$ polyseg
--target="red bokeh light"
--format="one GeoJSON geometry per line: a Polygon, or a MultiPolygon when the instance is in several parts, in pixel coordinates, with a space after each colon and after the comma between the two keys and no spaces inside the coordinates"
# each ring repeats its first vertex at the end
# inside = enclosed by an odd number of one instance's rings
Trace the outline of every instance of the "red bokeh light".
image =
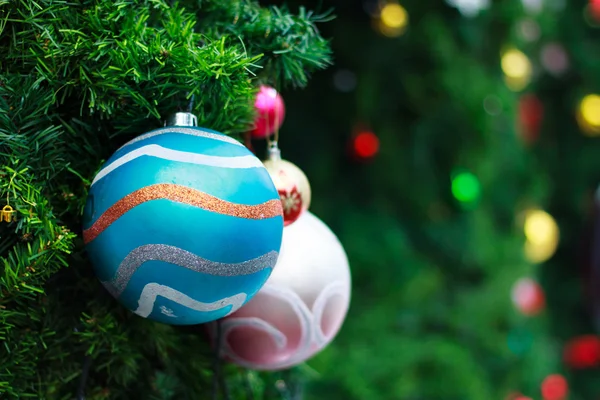
{"type": "Polygon", "coordinates": [[[526,316],[533,316],[539,314],[545,307],[545,296],[542,288],[538,283],[529,278],[522,278],[514,285],[512,293],[512,300],[519,311],[526,316]]]}
{"type": "Polygon", "coordinates": [[[539,99],[534,95],[530,94],[525,94],[519,100],[519,122],[520,120],[522,139],[528,144],[537,140],[543,119],[543,105],[539,99]]]}
{"type": "Polygon", "coordinates": [[[523,395],[519,393],[512,393],[508,397],[507,396],[505,400],[532,400],[531,398],[523,395]]]}
{"type": "Polygon", "coordinates": [[[589,4],[591,13],[593,17],[595,20],[600,21],[600,0],[590,0],[589,4]]]}
{"type": "Polygon", "coordinates": [[[580,369],[593,367],[600,364],[600,337],[593,335],[587,335],[578,337],[571,340],[565,345],[563,355],[564,362],[570,367],[580,369]]]}
{"type": "Polygon", "coordinates": [[[365,131],[357,134],[354,139],[353,146],[355,154],[360,158],[364,159],[373,157],[378,153],[380,144],[379,139],[373,132],[365,131]]]}
{"type": "Polygon", "coordinates": [[[565,378],[558,374],[553,374],[546,377],[542,383],[541,388],[542,395],[544,400],[564,400],[568,393],[568,384],[565,378]]]}

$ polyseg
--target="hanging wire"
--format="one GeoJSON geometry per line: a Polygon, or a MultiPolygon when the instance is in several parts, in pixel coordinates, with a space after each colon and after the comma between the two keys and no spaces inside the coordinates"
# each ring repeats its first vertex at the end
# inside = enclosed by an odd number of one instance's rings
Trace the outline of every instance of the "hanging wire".
{"type": "Polygon", "coordinates": [[[76,400],[85,400],[85,389],[89,372],[91,365],[91,357],[87,355],[84,358],[81,377],[80,378],[79,387],[78,385],[76,400]]]}
{"type": "MultiPolygon", "coordinates": [[[[269,132],[272,130],[269,128],[275,128],[273,134],[273,140],[270,139],[270,134],[266,136],[267,146],[268,150],[275,149],[273,150],[278,150],[279,146],[278,141],[279,143],[279,129],[280,125],[279,123],[280,113],[275,113],[274,126],[269,126],[269,119],[267,114],[266,118],[267,132],[269,132]]],[[[274,86],[278,96],[280,96],[279,87],[276,79],[274,86]]],[[[279,153],[278,151],[275,152],[279,153]]]]}
{"type": "Polygon", "coordinates": [[[192,113],[193,111],[194,103],[195,99],[195,95],[192,94],[190,98],[190,100],[187,107],[187,111],[188,113],[192,113]]]}
{"type": "Polygon", "coordinates": [[[216,343],[213,362],[213,376],[212,399],[217,400],[219,393],[219,389],[222,391],[224,400],[230,400],[228,385],[222,372],[221,354],[223,343],[222,326],[220,320],[217,320],[216,325],[216,343]]]}
{"type": "Polygon", "coordinates": [[[219,381],[218,376],[220,373],[220,358],[221,336],[221,326],[220,321],[216,321],[216,347],[214,352],[213,367],[212,395],[212,400],[218,400],[219,388],[219,381]]]}
{"type": "MultiPolygon", "coordinates": [[[[278,145],[279,139],[279,131],[280,125],[279,123],[280,113],[275,113],[275,118],[274,125],[275,123],[274,141],[276,145],[278,145]]],[[[275,85],[275,89],[277,92],[277,96],[281,96],[279,91],[280,89],[276,81],[275,85]]]]}

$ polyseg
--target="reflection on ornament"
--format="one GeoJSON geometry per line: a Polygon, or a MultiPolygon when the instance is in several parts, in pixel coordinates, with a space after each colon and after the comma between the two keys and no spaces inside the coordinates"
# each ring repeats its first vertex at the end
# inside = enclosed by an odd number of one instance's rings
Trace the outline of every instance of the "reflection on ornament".
{"type": "Polygon", "coordinates": [[[545,308],[545,296],[542,288],[537,282],[530,278],[521,278],[514,284],[511,295],[513,303],[518,310],[524,315],[531,316],[539,314],[545,308]]]}
{"type": "Polygon", "coordinates": [[[600,136],[600,95],[594,94],[589,94],[582,99],[577,115],[577,119],[584,134],[591,136],[600,136]]]}
{"type": "MultiPolygon", "coordinates": [[[[307,211],[293,224],[285,228],[281,254],[273,273],[267,283],[247,305],[221,321],[223,340],[223,357],[245,368],[257,370],[278,370],[290,368],[307,360],[323,349],[332,341],[343,324],[350,303],[351,281],[348,259],[341,244],[333,232],[318,218],[307,211]]],[[[215,323],[208,326],[210,337],[215,338],[215,323]]]]}
{"type": "Polygon", "coordinates": [[[353,150],[355,155],[360,159],[369,159],[373,157],[378,153],[380,144],[379,139],[373,132],[368,131],[364,131],[359,133],[354,137],[353,144],[353,150]]]}
{"type": "Polygon", "coordinates": [[[568,384],[565,378],[561,375],[557,374],[553,374],[546,377],[542,383],[541,388],[542,395],[544,400],[565,400],[568,394],[568,384]]]}
{"type": "Polygon", "coordinates": [[[403,34],[408,24],[408,14],[405,8],[396,3],[388,3],[382,7],[379,18],[376,25],[380,33],[389,37],[397,37],[403,34]]]}
{"type": "Polygon", "coordinates": [[[275,142],[269,150],[269,159],[264,161],[264,165],[269,173],[278,192],[283,206],[284,226],[291,224],[299,218],[301,214],[309,208],[311,200],[311,190],[309,182],[303,171],[291,162],[281,159],[280,152],[275,142]]]}
{"type": "Polygon", "coordinates": [[[559,242],[559,229],[554,219],[547,213],[541,210],[530,210],[525,213],[524,231],[526,236],[525,251],[526,258],[531,262],[536,263],[541,263],[549,259],[555,252],[559,242]]]}
{"type": "Polygon", "coordinates": [[[522,52],[516,49],[510,49],[503,53],[501,60],[501,67],[504,73],[506,83],[511,90],[519,91],[526,87],[531,78],[532,72],[532,66],[526,55],[522,52]]]}
{"type": "Polygon", "coordinates": [[[480,195],[480,182],[474,174],[465,171],[455,174],[452,180],[452,193],[457,200],[462,203],[472,203],[478,200],[480,195]]]}
{"type": "Polygon", "coordinates": [[[555,76],[558,76],[564,73],[568,69],[569,65],[569,60],[566,52],[563,46],[557,43],[550,43],[545,45],[544,45],[541,51],[541,63],[546,70],[551,74],[555,76]]]}
{"type": "Polygon", "coordinates": [[[460,13],[467,17],[474,17],[478,15],[480,11],[489,8],[490,4],[490,0],[446,0],[449,5],[458,9],[460,13]]]}

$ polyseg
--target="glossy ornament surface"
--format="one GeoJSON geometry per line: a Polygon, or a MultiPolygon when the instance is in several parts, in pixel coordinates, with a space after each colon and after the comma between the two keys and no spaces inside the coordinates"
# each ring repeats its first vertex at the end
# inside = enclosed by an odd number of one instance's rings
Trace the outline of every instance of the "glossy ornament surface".
{"type": "Polygon", "coordinates": [[[268,160],[263,162],[272,179],[279,194],[282,203],[284,220],[284,225],[288,226],[299,218],[302,213],[309,209],[311,198],[311,188],[308,179],[302,170],[294,164],[281,158],[278,153],[273,154],[272,148],[271,150],[272,154],[268,160]]]}
{"type": "Polygon", "coordinates": [[[278,193],[261,161],[236,140],[214,131],[191,126],[172,126],[155,130],[135,138],[116,151],[92,181],[84,213],[84,239],[89,257],[101,282],[115,298],[131,311],[145,318],[173,325],[198,324],[218,319],[235,311],[255,295],[267,280],[277,260],[281,244],[283,228],[282,208],[278,193]]]}
{"type": "MultiPolygon", "coordinates": [[[[263,288],[247,305],[221,321],[222,341],[221,353],[227,359],[241,366],[256,370],[280,370],[300,364],[316,354],[332,341],[342,325],[349,307],[351,287],[349,264],[343,248],[336,236],[321,220],[307,211],[293,224],[284,229],[282,251],[275,270],[263,288]]],[[[216,323],[211,323],[209,331],[214,340],[216,329],[216,323]]]]}
{"type": "Polygon", "coordinates": [[[276,89],[265,85],[260,86],[255,100],[256,118],[254,126],[251,132],[252,137],[256,139],[262,139],[271,135],[281,127],[285,118],[285,107],[283,99],[276,89]]]}

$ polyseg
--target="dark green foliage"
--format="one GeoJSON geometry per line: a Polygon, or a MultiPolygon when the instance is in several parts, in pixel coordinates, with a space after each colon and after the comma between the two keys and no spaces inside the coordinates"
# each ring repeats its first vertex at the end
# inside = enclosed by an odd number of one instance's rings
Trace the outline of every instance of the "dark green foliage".
{"type": "MultiPolygon", "coordinates": [[[[175,328],[142,320],[123,309],[102,289],[85,257],[80,236],[80,218],[90,182],[104,160],[125,141],[161,124],[168,115],[191,105],[200,125],[229,134],[240,134],[248,130],[254,117],[253,100],[258,82],[265,81],[281,86],[305,86],[308,74],[329,64],[329,45],[319,34],[314,24],[326,19],[301,10],[298,16],[277,7],[263,8],[251,1],[85,0],[17,0],[0,2],[0,209],[7,202],[19,213],[17,222],[0,224],[0,398],[74,399],[85,364],[90,366],[85,392],[87,399],[208,399],[211,393],[212,359],[201,327],[175,328]]],[[[236,377],[240,372],[232,368],[227,373],[236,377]]]]}

